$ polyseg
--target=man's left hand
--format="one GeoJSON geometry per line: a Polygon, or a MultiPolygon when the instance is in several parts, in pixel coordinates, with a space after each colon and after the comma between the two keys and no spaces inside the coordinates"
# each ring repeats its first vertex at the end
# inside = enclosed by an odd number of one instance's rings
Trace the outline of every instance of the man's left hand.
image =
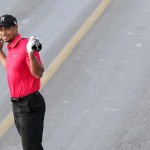
{"type": "Polygon", "coordinates": [[[32,53],[34,51],[32,47],[33,47],[33,46],[36,42],[38,39],[38,37],[31,36],[27,44],[27,51],[28,53],[32,53]]]}

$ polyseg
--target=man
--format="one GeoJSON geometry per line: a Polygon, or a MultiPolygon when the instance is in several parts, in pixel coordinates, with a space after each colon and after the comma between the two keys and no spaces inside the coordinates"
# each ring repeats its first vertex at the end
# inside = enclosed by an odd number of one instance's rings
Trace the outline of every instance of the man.
{"type": "Polygon", "coordinates": [[[37,51],[41,49],[41,45],[37,37],[30,37],[30,39],[22,38],[18,31],[18,27],[17,20],[14,16],[6,14],[0,17],[0,36],[1,34],[0,43],[0,60],[6,70],[9,89],[10,89],[10,95],[12,103],[14,118],[15,124],[18,131],[21,137],[22,144],[23,150],[43,150],[42,143],[43,125],[44,121],[45,109],[45,102],[43,97],[39,91],[40,87],[40,78],[42,77],[44,70],[39,54],[37,51]],[[2,49],[4,44],[6,41],[8,51],[6,55],[2,49]]]}

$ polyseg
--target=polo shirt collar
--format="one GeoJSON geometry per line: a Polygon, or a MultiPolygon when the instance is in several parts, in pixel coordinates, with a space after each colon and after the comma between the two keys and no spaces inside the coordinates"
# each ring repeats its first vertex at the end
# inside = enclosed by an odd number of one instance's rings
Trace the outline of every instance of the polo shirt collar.
{"type": "Polygon", "coordinates": [[[14,40],[6,46],[9,47],[14,48],[21,38],[21,35],[19,33],[14,40]]]}

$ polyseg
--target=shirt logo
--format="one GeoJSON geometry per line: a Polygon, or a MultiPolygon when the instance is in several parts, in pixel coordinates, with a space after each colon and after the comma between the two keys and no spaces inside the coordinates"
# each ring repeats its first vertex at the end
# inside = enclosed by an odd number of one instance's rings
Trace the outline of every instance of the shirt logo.
{"type": "Polygon", "coordinates": [[[14,53],[13,58],[16,58],[17,56],[17,54],[15,54],[14,53]]]}
{"type": "Polygon", "coordinates": [[[3,17],[2,16],[1,21],[4,21],[5,19],[5,17],[3,17]]]}

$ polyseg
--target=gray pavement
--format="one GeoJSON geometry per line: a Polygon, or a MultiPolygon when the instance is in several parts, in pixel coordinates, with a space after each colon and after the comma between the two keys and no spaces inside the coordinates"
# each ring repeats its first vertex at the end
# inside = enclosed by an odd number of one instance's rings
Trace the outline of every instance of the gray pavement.
{"type": "MultiPolygon", "coordinates": [[[[43,50],[41,53],[41,58],[45,68],[46,69],[53,60],[58,54],[65,45],[77,31],[87,18],[97,6],[101,1],[97,0],[91,0],[83,1],[77,0],[73,2],[66,0],[62,0],[60,1],[56,0],[51,1],[47,0],[41,1],[40,0],[28,1],[20,0],[19,2],[16,0],[12,1],[10,0],[6,0],[1,3],[0,8],[0,13],[5,14],[9,13],[16,16],[18,19],[19,26],[19,30],[22,36],[28,37],[32,35],[38,36],[43,44],[43,50]]],[[[2,65],[0,63],[0,73],[1,71],[0,77],[1,81],[0,92],[1,94],[0,109],[2,113],[0,113],[0,123],[4,119],[11,110],[11,106],[9,100],[9,92],[5,75],[5,71],[2,65]]]]}
{"type": "MultiPolygon", "coordinates": [[[[44,88],[42,92],[46,99],[47,107],[43,144],[46,150],[150,150],[150,100],[150,71],[149,67],[150,61],[149,40],[150,22],[149,18],[150,8],[149,10],[150,1],[144,0],[130,0],[126,1],[122,0],[118,1],[114,0],[106,11],[76,48],[70,56],[44,88]]],[[[16,132],[14,125],[0,142],[0,149],[5,150],[19,150],[21,146],[19,137],[16,132]]]]}

